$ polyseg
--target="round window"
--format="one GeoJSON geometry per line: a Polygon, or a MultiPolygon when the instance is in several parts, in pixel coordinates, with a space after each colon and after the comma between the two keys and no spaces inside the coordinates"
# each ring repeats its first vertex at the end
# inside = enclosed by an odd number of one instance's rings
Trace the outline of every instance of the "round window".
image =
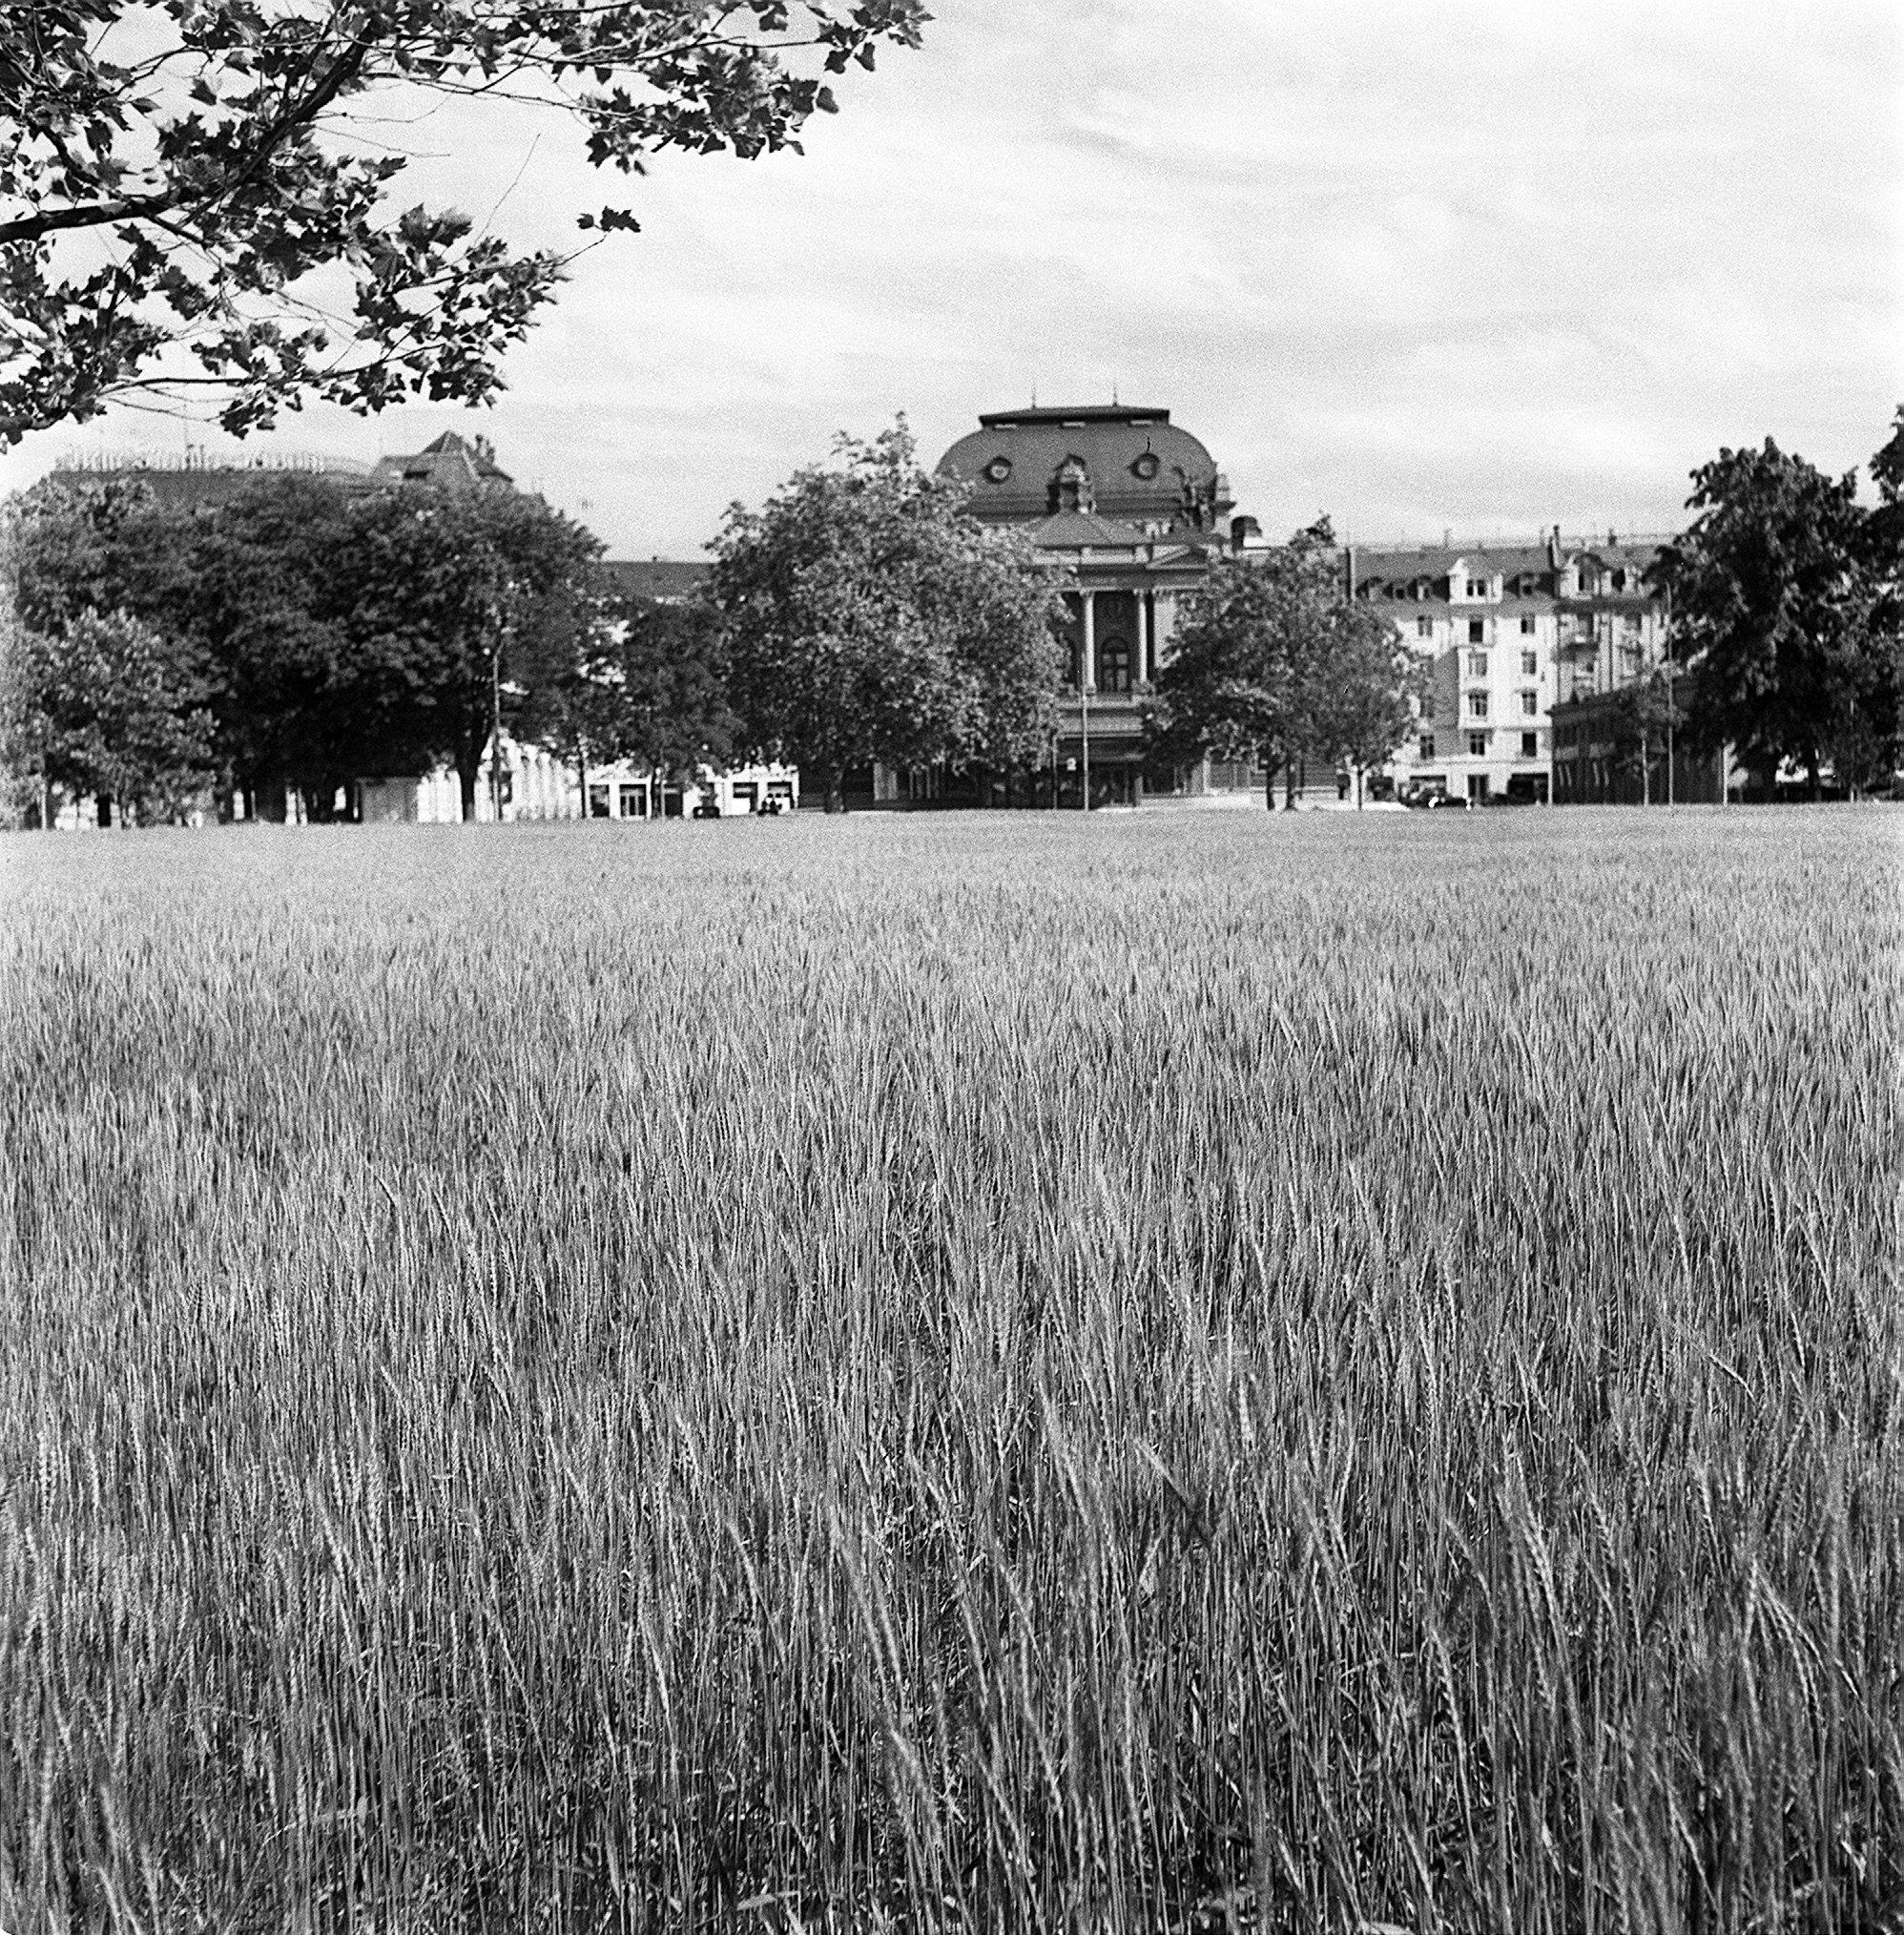
{"type": "Polygon", "coordinates": [[[1012,466],[1010,460],[1002,454],[992,460],[984,468],[984,475],[995,484],[1002,483],[1011,475],[1012,466]]]}
{"type": "Polygon", "coordinates": [[[1147,450],[1137,457],[1131,468],[1134,473],[1140,478],[1148,481],[1157,475],[1160,466],[1158,457],[1151,451],[1147,450]]]}

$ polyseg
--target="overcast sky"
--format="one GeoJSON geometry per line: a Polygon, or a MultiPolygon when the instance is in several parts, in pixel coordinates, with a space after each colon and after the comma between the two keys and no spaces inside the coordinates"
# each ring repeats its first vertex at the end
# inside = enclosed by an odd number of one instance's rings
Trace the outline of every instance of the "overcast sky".
{"type": "MultiPolygon", "coordinates": [[[[416,447],[446,427],[488,433],[516,479],[592,525],[617,555],[697,556],[732,498],[756,501],[844,428],[869,436],[904,410],[930,462],[984,409],[1121,399],[1166,408],[1211,448],[1243,508],[1276,535],[1326,510],[1358,540],[1666,528],[1676,522],[1694,463],[1769,434],[1833,471],[1865,460],[1904,395],[1904,10],[1893,5],[1497,4],[1389,7],[1252,0],[941,0],[923,47],[840,84],[841,114],[811,124],[803,158],[667,157],[631,186],[586,168],[574,129],[518,111],[450,108],[401,133],[420,160],[409,197],[454,201],[522,244],[572,243],[576,211],[629,200],[644,226],[583,258],[558,307],[505,365],[510,390],[492,411],[420,407],[363,421],[325,408],[290,418],[270,446],[366,457],[416,447]]],[[[75,447],[180,447],[181,426],[118,411],[102,424],[35,438],[0,462],[0,489],[27,482],[75,447]]]]}

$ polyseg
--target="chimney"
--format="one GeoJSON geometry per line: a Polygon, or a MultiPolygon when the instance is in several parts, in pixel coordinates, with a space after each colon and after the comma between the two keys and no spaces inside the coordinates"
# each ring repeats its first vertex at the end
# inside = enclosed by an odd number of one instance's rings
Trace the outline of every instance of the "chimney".
{"type": "Polygon", "coordinates": [[[1561,532],[1560,528],[1557,523],[1553,528],[1547,543],[1547,551],[1550,569],[1558,571],[1561,563],[1561,532]]]}
{"type": "Polygon", "coordinates": [[[1244,513],[1231,519],[1230,527],[1231,549],[1233,552],[1240,552],[1247,549],[1251,541],[1260,537],[1260,523],[1254,518],[1244,513]]]}
{"type": "Polygon", "coordinates": [[[1353,543],[1345,546],[1346,584],[1346,595],[1352,601],[1356,593],[1356,551],[1353,543]]]}

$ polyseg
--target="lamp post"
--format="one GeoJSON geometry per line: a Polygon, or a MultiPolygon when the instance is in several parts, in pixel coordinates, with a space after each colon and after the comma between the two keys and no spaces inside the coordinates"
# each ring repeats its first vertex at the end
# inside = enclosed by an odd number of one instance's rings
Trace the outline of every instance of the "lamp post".
{"type": "Polygon", "coordinates": [[[500,710],[500,638],[491,643],[491,693],[492,708],[490,758],[490,787],[492,801],[492,818],[499,824],[502,821],[501,739],[500,710]]]}
{"type": "Polygon", "coordinates": [[[1673,693],[1673,664],[1670,632],[1670,591],[1668,586],[1666,595],[1664,623],[1666,629],[1664,641],[1666,685],[1667,708],[1666,725],[1666,803],[1669,809],[1675,804],[1674,759],[1675,755],[1675,708],[1673,693]]]}
{"type": "Polygon", "coordinates": [[[1081,592],[1083,624],[1080,688],[1082,757],[1081,765],[1082,788],[1082,810],[1087,813],[1090,808],[1089,703],[1095,681],[1094,593],[1090,588],[1081,592]]]}
{"type": "Polygon", "coordinates": [[[1082,788],[1082,810],[1088,812],[1090,804],[1089,797],[1090,776],[1089,716],[1090,685],[1087,683],[1081,686],[1081,732],[1082,753],[1081,767],[1082,788]]]}

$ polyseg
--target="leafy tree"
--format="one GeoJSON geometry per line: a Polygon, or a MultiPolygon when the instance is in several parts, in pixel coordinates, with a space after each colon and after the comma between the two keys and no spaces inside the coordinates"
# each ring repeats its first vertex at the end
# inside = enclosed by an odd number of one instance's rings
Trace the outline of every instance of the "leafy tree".
{"type": "Polygon", "coordinates": [[[46,482],[11,501],[6,526],[6,573],[22,615],[35,630],[59,634],[83,614],[129,613],[197,655],[208,706],[217,717],[219,763],[245,794],[248,814],[281,819],[287,784],[301,787],[318,811],[354,768],[348,751],[364,737],[364,724],[339,702],[346,647],[322,612],[343,540],[343,498],[331,480],[274,474],[260,477],[220,505],[167,505],[137,478],[109,478],[70,485],[46,482]]]}
{"type": "Polygon", "coordinates": [[[1879,504],[1866,515],[1862,559],[1872,601],[1868,623],[1872,663],[1865,703],[1839,723],[1832,741],[1832,764],[1850,787],[1890,786],[1904,764],[1904,405],[1894,414],[1891,437],[1868,467],[1878,489],[1879,504]]]}
{"type": "Polygon", "coordinates": [[[1727,450],[1694,472],[1689,507],[1698,512],[1686,534],[1660,553],[1651,579],[1671,599],[1671,653],[1687,670],[1688,739],[1708,752],[1729,741],[1748,764],[1772,774],[1788,758],[1809,774],[1815,798],[1823,766],[1836,751],[1864,759],[1895,735],[1895,678],[1874,626],[1875,588],[1870,569],[1866,514],[1856,502],[1856,472],[1834,481],[1768,439],[1762,450],[1727,450]]]}
{"type": "Polygon", "coordinates": [[[336,790],[365,771],[380,770],[377,708],[362,703],[364,680],[338,617],[335,591],[351,536],[346,499],[331,479],[279,473],[257,478],[227,502],[200,510],[189,531],[192,595],[174,620],[198,642],[209,670],[222,761],[244,797],[247,817],[283,818],[287,787],[299,788],[313,818],[327,818],[336,790]]]}
{"type": "Polygon", "coordinates": [[[103,824],[115,809],[143,822],[179,816],[213,779],[213,718],[201,703],[206,687],[197,666],[151,627],[123,612],[103,615],[87,610],[59,633],[37,633],[12,621],[0,634],[6,658],[0,668],[0,729],[10,763],[39,780],[42,826],[51,824],[55,791],[97,797],[103,824]]]}
{"type": "Polygon", "coordinates": [[[1365,774],[1387,763],[1412,729],[1416,717],[1412,702],[1424,695],[1430,667],[1398,636],[1393,624],[1376,610],[1338,597],[1325,608],[1314,640],[1314,655],[1303,682],[1309,696],[1303,740],[1309,750],[1347,765],[1354,774],[1359,809],[1365,774]]]}
{"type": "Polygon", "coordinates": [[[190,511],[162,503],[148,485],[135,477],[104,477],[72,485],[48,479],[9,500],[0,526],[0,552],[13,607],[27,629],[48,634],[62,632],[82,614],[127,611],[160,628],[174,628],[191,608],[196,593],[192,554],[193,520],[190,511]]]}
{"type": "Polygon", "coordinates": [[[345,508],[342,543],[328,588],[327,616],[347,642],[335,691],[341,705],[360,722],[357,771],[415,772],[447,761],[459,775],[463,818],[474,818],[478,774],[499,713],[505,728],[532,718],[530,689],[514,675],[579,655],[581,638],[595,617],[591,572],[600,541],[539,499],[502,489],[466,492],[394,489],[354,497],[345,508]]]}
{"type": "MultiPolygon", "coordinates": [[[[1209,753],[1225,759],[1252,759],[1273,775],[1301,753],[1347,757],[1352,746],[1373,748],[1385,738],[1398,691],[1402,721],[1382,756],[1405,729],[1408,676],[1390,628],[1375,614],[1347,600],[1335,557],[1334,531],[1325,516],[1273,551],[1216,558],[1205,582],[1191,597],[1156,681],[1157,700],[1149,717],[1149,742],[1158,754],[1180,760],[1209,753]],[[1368,681],[1364,692],[1332,686],[1332,677],[1368,681]]],[[[1267,789],[1273,805],[1273,777],[1267,789]]]]}
{"type": "Polygon", "coordinates": [[[1641,780],[1643,803],[1650,805],[1654,760],[1666,751],[1670,734],[1683,728],[1686,719],[1662,669],[1622,688],[1614,695],[1611,705],[1612,762],[1617,769],[1641,780]]]}
{"type": "Polygon", "coordinates": [[[717,617],[708,608],[629,601],[616,613],[617,632],[599,662],[612,699],[608,717],[610,755],[671,779],[692,780],[703,765],[718,768],[731,762],[738,722],[729,707],[718,652],[717,617]]]}
{"type": "Polygon", "coordinates": [[[786,758],[821,780],[829,810],[842,809],[844,772],[871,760],[902,767],[979,760],[1003,766],[1034,755],[1049,736],[1062,660],[1056,591],[1018,534],[986,528],[969,513],[962,489],[921,470],[903,420],[870,445],[841,437],[832,466],[803,468],[759,512],[734,506],[722,530],[709,596],[724,624],[732,697],[745,744],[765,758],[786,758]]]}
{"type": "MultiPolygon", "coordinates": [[[[569,258],[548,250],[519,257],[453,210],[390,212],[385,199],[405,162],[383,147],[365,154],[361,131],[423,95],[500,96],[570,114],[586,128],[590,160],[639,173],[645,155],[670,148],[750,156],[793,147],[808,115],[835,105],[821,73],[872,66],[880,44],[916,46],[925,15],[921,0],[346,0],[315,8],[287,0],[38,0],[0,15],[0,440],[94,413],[127,391],[221,398],[220,422],[239,434],[313,396],[373,411],[410,394],[482,402],[498,388],[497,358],[553,296],[569,258]],[[341,322],[330,281],[348,277],[352,294],[341,322]]],[[[634,229],[625,209],[579,216],[583,229],[634,229]]]]}
{"type": "Polygon", "coordinates": [[[692,779],[702,766],[725,766],[732,759],[736,721],[728,707],[718,653],[716,616],[704,607],[669,605],[618,593],[611,583],[603,583],[590,620],[551,631],[516,657],[520,698],[514,730],[574,761],[585,784],[589,764],[627,761],[665,778],[692,779]]]}

